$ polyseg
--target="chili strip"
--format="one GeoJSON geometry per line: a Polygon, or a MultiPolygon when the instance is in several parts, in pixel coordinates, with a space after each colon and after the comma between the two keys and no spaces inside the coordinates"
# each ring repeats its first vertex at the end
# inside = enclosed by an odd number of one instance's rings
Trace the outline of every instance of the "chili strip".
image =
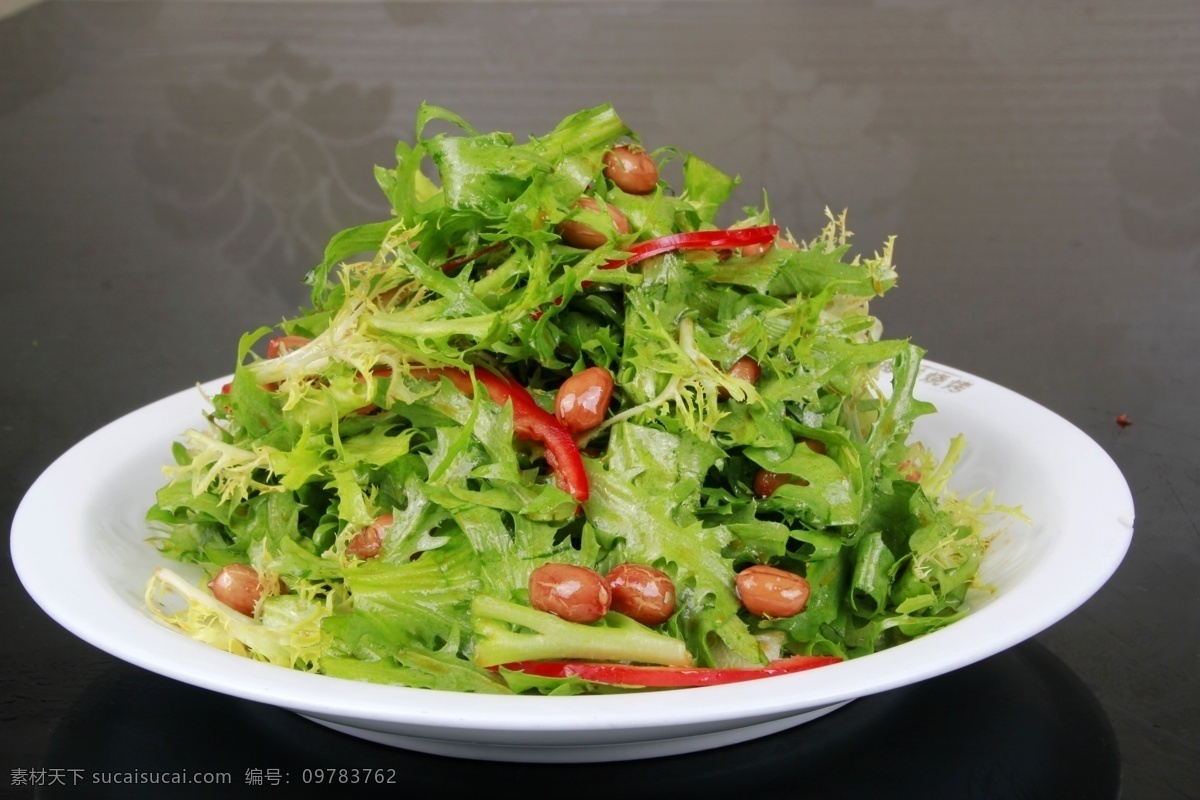
{"type": "Polygon", "coordinates": [[[764,667],[732,668],[714,668],[629,665],[614,663],[555,661],[534,661],[516,662],[502,665],[505,669],[548,678],[565,678],[576,677],[590,682],[633,687],[665,688],[670,687],[690,687],[725,684],[803,671],[840,662],[840,657],[798,655],[774,661],[764,667]]]}
{"type": "Polygon", "coordinates": [[[688,232],[669,235],[634,245],[628,249],[631,257],[624,259],[614,259],[603,265],[601,269],[613,269],[634,264],[652,257],[679,250],[721,250],[758,244],[763,244],[774,241],[779,232],[779,227],[774,225],[736,229],[688,232]]]}
{"type": "MultiPolygon", "coordinates": [[[[654,239],[631,246],[627,251],[631,254],[628,258],[611,260],[600,266],[601,269],[614,269],[635,264],[652,257],[679,250],[721,250],[773,242],[780,231],[776,224],[749,228],[678,233],[654,239]]],[[[530,316],[536,321],[544,314],[540,309],[535,309],[530,316]]],[[[563,300],[560,296],[553,302],[559,306],[563,300]]],[[[587,289],[592,283],[584,281],[582,288],[587,289]]]]}
{"type": "MultiPolygon", "coordinates": [[[[591,493],[581,456],[572,436],[554,416],[540,407],[525,388],[517,383],[477,366],[473,372],[476,381],[484,386],[492,400],[501,406],[507,402],[512,403],[515,432],[519,438],[541,442],[546,448],[546,459],[559,481],[560,487],[581,503],[586,501],[591,493]]],[[[464,369],[447,367],[431,369],[416,369],[411,372],[417,379],[433,380],[446,376],[463,394],[471,395],[473,391],[471,377],[464,369]]]]}

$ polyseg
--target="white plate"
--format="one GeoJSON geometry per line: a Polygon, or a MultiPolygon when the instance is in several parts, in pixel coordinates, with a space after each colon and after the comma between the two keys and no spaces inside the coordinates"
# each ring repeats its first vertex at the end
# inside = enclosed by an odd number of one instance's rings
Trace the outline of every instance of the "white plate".
{"type": "MultiPolygon", "coordinates": [[[[960,491],[994,488],[998,502],[1021,505],[1034,524],[1010,523],[988,550],[980,575],[996,591],[972,593],[968,617],[923,638],[873,655],[813,671],[730,685],[628,695],[560,697],[474,695],[375,685],[291,671],[218,651],[154,622],[143,609],[143,590],[155,566],[168,563],[148,543],[144,513],[164,479],[160,467],[170,459],[170,444],[184,429],[198,425],[204,404],[196,389],[188,389],[121,418],[85,439],[52,464],[28,491],[14,518],[11,548],[19,578],[39,605],[68,630],[112,655],[165,676],[238,697],[283,707],[353,735],[430,753],[495,760],[561,762],[624,760],[695,751],[754,738],[805,722],[854,699],[946,673],[1006,649],[1046,629],[1086,601],[1115,572],[1131,541],[1134,512],[1129,490],[1118,468],[1098,445],[1064,419],[1009,390],[957,370],[926,363],[918,394],[936,403],[940,413],[920,419],[914,435],[940,453],[955,433],[965,433],[970,444],[951,485],[960,491]]],[[[227,379],[205,385],[211,394],[227,379]]]]}

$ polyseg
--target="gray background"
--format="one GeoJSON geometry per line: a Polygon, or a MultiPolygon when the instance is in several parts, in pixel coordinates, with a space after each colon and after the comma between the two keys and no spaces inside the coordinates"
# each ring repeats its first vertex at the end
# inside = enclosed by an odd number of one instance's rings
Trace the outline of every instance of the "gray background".
{"type": "MultiPolygon", "coordinates": [[[[387,214],[369,167],[390,161],[395,139],[408,136],[421,100],[451,107],[483,129],[539,133],[573,110],[609,100],[649,145],[676,144],[743,176],[739,200],[754,203],[765,185],[777,218],[799,235],[812,235],[825,207],[848,208],[858,247],[870,251],[895,232],[900,286],[876,307],[890,335],[913,337],[935,359],[1009,386],[1065,416],[1102,444],[1128,476],[1138,512],[1133,548],[1114,579],[1082,609],[1038,638],[1094,692],[1118,737],[1125,797],[1200,796],[1197,669],[1200,647],[1197,417],[1200,273],[1200,8],[1191,2],[971,4],[915,0],[909,2],[436,4],[44,3],[0,22],[0,361],[3,367],[0,528],[6,530],[22,491],[55,456],[98,426],[166,394],[229,371],[238,334],[289,313],[305,298],[299,281],[335,229],[387,214]],[[1135,421],[1127,430],[1113,424],[1121,412],[1135,421]]],[[[5,612],[0,618],[0,717],[6,742],[2,768],[39,763],[56,721],[113,661],[57,628],[23,595],[6,560],[0,567],[5,612]]]]}

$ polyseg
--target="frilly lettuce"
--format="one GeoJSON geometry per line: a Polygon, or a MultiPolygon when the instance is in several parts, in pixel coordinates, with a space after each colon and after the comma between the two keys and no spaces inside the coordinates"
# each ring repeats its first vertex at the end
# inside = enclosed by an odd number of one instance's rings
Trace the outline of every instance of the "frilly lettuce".
{"type": "Polygon", "coordinates": [[[652,152],[658,162],[681,161],[682,185],[631,196],[603,176],[603,153],[633,133],[608,105],[572,114],[545,136],[519,142],[510,133],[483,133],[448,109],[423,104],[411,143],[398,143],[393,164],[374,170],[391,214],[335,235],[307,279],[313,307],[279,325],[297,343],[275,359],[254,355],[268,328],[241,337],[229,390],[212,398],[208,429],[184,433],[149,518],[163,554],[213,572],[230,563],[252,564],[273,588],[250,619],[169,570],[157,570],[146,591],[150,613],[202,642],[273,663],[358,680],[459,691],[572,693],[605,689],[579,681],[535,678],[489,667],[532,658],[570,657],[709,666],[761,664],[796,652],[860,656],[957,620],[988,543],[984,517],[1007,510],[982,497],[960,498],[946,488],[962,440],[941,460],[908,440],[914,421],[934,408],[914,397],[923,351],[911,342],[885,339],[869,303],[896,285],[893,238],[871,256],[851,256],[845,212],[828,218],[811,239],[785,232],[765,253],[682,251],[615,268],[634,244],[671,234],[772,224],[768,203],[718,223],[737,180],[697,156],[669,148],[652,152]],[[607,368],[617,383],[606,422],[579,436],[592,496],[582,507],[546,475],[541,445],[515,439],[513,409],[420,370],[480,367],[509,376],[548,410],[563,379],[592,365],[607,368]],[[654,565],[674,579],[679,603],[675,616],[654,631],[614,614],[593,626],[571,624],[527,607],[527,578],[540,565],[556,561],[606,571],[625,561],[654,565]],[[805,611],[786,619],[759,619],[743,611],[734,586],[738,569],[766,562],[805,576],[812,591],[805,611]],[[609,240],[591,252],[565,246],[554,227],[568,218],[593,225],[609,240]],[[382,551],[366,561],[352,555],[354,538],[369,525],[382,530],[382,551]],[[632,232],[618,235],[607,214],[574,206],[584,193],[625,214],[632,232]],[[780,473],[789,481],[768,498],[753,493],[758,470],[780,473]],[[731,376],[729,367],[748,356],[762,368],[757,382],[731,376]],[[881,389],[882,366],[891,368],[891,390],[881,389]],[[177,594],[174,611],[159,601],[177,594]]]}

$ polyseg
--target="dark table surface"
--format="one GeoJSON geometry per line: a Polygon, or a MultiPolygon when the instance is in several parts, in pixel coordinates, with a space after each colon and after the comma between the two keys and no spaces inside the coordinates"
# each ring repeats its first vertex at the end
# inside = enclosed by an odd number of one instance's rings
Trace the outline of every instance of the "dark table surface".
{"type": "Polygon", "coordinates": [[[744,176],[740,200],[754,203],[765,185],[777,217],[796,231],[813,231],[824,207],[847,208],[863,249],[896,232],[901,286],[876,307],[892,336],[910,336],[936,359],[1004,384],[1055,410],[1100,442],[1126,474],[1138,507],[1134,543],[1120,571],[1087,605],[1031,642],[951,675],[868,699],[791,732],[709,754],[606,767],[549,767],[456,762],[375,746],[324,730],[285,712],[196,690],[119,662],[60,629],[22,592],[7,558],[0,565],[0,787],[16,796],[134,797],[135,792],[79,782],[69,770],[199,769],[231,772],[234,797],[273,791],[246,783],[248,769],[297,776],[306,766],[397,768],[404,779],[388,793],[511,786],[542,793],[717,796],[752,788],[821,797],[1200,797],[1200,581],[1200,424],[1194,406],[1200,394],[1200,9],[1195,3],[960,5],[933,0],[870,3],[565,3],[525,4],[44,3],[0,21],[0,348],[0,530],[6,531],[23,491],[56,456],[100,425],[162,396],[231,370],[231,346],[241,332],[283,317],[304,301],[300,280],[334,230],[387,214],[370,166],[387,162],[423,99],[453,108],[486,129],[539,132],[574,110],[609,100],[649,144],[675,143],[744,176]],[[75,785],[23,787],[30,774],[75,785]]]}

